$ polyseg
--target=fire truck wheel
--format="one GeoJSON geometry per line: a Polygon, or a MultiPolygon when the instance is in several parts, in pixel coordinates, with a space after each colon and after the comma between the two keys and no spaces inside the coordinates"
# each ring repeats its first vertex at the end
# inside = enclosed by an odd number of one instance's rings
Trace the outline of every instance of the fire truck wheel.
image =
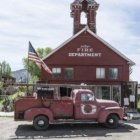
{"type": "Polygon", "coordinates": [[[35,117],[33,121],[33,125],[36,130],[46,130],[49,126],[49,121],[48,117],[41,115],[36,117],[35,117]]]}
{"type": "Polygon", "coordinates": [[[119,119],[118,116],[117,116],[113,114],[109,115],[106,121],[106,125],[107,127],[112,129],[117,128],[119,123],[119,119]]]}

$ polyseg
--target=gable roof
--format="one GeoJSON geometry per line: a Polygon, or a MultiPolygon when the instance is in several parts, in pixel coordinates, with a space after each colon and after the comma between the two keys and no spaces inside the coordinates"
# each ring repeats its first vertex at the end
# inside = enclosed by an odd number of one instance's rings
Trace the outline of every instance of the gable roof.
{"type": "MultiPolygon", "coordinates": [[[[95,0],[85,0],[89,3],[96,3],[95,0]]],[[[79,3],[83,2],[83,0],[75,0],[74,3],[79,3]]]]}
{"type": "Polygon", "coordinates": [[[136,64],[135,63],[119,51],[104,40],[100,37],[98,36],[90,30],[88,26],[87,26],[84,28],[76,34],[67,40],[55,49],[45,57],[41,60],[44,60],[48,58],[60,49],[65,45],[67,44],[74,39],[84,32],[88,32],[90,34],[98,40],[100,41],[110,49],[124,59],[128,62],[128,64],[132,66],[136,64]]]}

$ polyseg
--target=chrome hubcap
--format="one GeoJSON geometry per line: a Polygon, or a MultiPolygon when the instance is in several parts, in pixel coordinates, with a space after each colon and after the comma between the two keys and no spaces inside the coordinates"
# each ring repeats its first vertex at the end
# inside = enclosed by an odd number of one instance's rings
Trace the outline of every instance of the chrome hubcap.
{"type": "Polygon", "coordinates": [[[113,124],[114,122],[114,120],[113,119],[109,119],[109,123],[113,124]]]}
{"type": "Polygon", "coordinates": [[[42,126],[46,123],[42,120],[39,120],[38,123],[39,126],[42,126]]]}

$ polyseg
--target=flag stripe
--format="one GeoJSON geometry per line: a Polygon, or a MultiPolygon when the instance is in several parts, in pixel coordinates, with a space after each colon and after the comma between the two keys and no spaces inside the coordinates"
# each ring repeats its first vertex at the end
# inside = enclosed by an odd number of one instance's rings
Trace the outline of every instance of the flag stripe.
{"type": "Polygon", "coordinates": [[[28,59],[37,63],[41,63],[40,64],[42,63],[38,60],[31,58],[28,59]]]}
{"type": "Polygon", "coordinates": [[[41,60],[42,64],[42,66],[44,69],[45,70],[49,73],[52,74],[52,72],[46,64],[41,60]]]}
{"type": "Polygon", "coordinates": [[[39,61],[41,60],[34,56],[29,56],[29,59],[31,59],[39,61]]]}
{"type": "Polygon", "coordinates": [[[31,43],[29,41],[29,46],[28,55],[28,59],[34,61],[41,69],[41,65],[43,67],[45,71],[46,71],[50,74],[52,74],[52,72],[49,68],[44,62],[44,61],[41,60],[37,54],[31,43]]]}

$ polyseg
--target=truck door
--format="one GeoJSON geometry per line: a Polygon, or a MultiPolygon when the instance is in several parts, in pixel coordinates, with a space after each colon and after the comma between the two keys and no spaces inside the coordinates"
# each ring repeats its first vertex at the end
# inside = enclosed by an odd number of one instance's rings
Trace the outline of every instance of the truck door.
{"type": "Polygon", "coordinates": [[[75,104],[75,118],[77,119],[92,120],[92,119],[94,120],[97,116],[97,111],[98,111],[96,99],[95,99],[93,94],[91,93],[83,92],[79,95],[79,99],[78,100],[80,101],[76,101],[75,104]]]}

